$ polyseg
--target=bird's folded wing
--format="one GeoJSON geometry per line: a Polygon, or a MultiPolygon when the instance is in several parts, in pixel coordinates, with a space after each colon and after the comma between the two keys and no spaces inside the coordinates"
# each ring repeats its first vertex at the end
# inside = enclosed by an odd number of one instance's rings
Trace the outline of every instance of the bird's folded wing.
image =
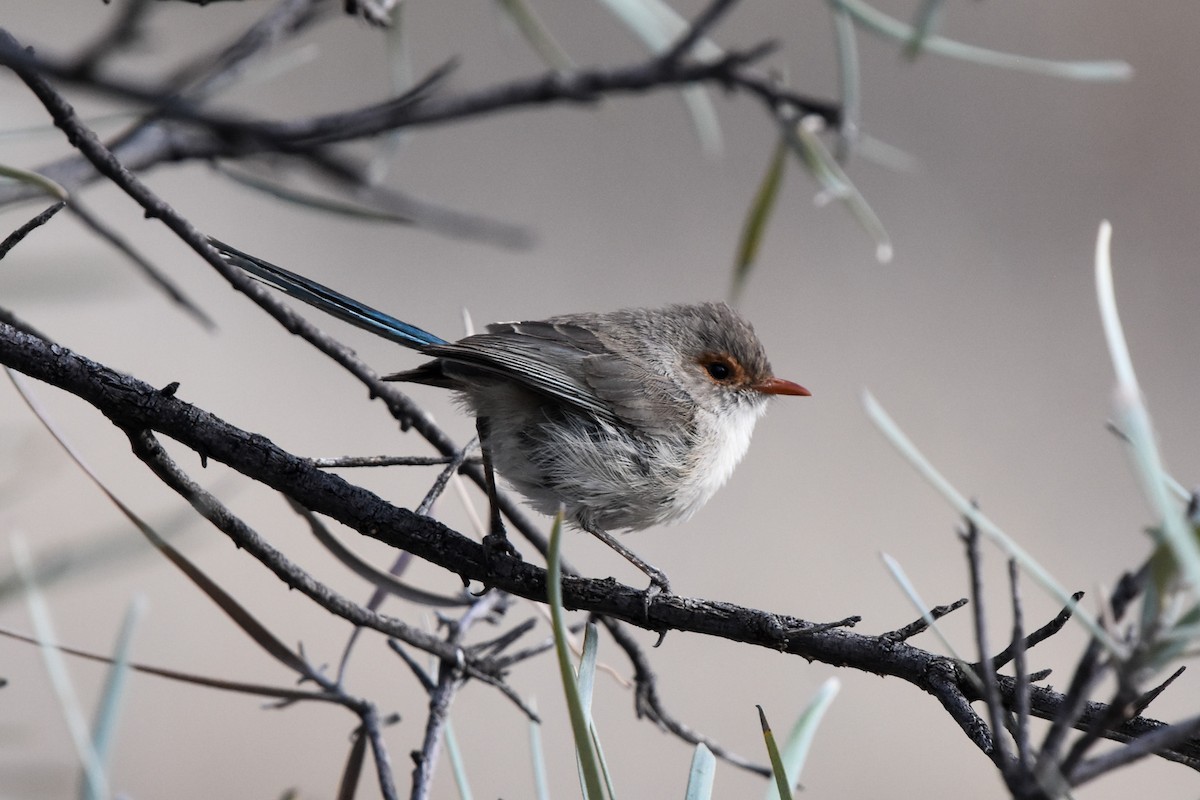
{"type": "Polygon", "coordinates": [[[611,353],[588,355],[583,361],[585,380],[594,394],[606,403],[621,420],[642,432],[660,436],[673,436],[685,429],[694,412],[693,404],[683,389],[660,371],[656,371],[644,362],[623,358],[611,353]]]}
{"type": "Polygon", "coordinates": [[[527,323],[521,322],[489,326],[489,333],[474,335],[459,341],[422,348],[424,353],[452,363],[516,382],[532,390],[566,402],[609,422],[621,422],[610,406],[587,384],[582,362],[589,355],[603,351],[603,344],[588,332],[570,325],[571,330],[562,331],[563,326],[543,322],[527,323]]]}

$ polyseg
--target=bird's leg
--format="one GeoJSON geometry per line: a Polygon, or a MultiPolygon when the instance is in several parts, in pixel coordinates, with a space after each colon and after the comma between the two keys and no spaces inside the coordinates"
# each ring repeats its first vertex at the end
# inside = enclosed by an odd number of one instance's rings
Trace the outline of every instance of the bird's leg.
{"type": "Polygon", "coordinates": [[[670,593],[669,581],[665,573],[647,562],[622,544],[612,535],[597,527],[587,527],[586,530],[630,562],[651,579],[651,583],[646,594],[646,602],[648,607],[650,600],[659,593],[670,593]]]}
{"type": "Polygon", "coordinates": [[[484,417],[477,417],[476,424],[485,475],[486,488],[489,504],[489,531],[482,541],[488,555],[505,554],[519,559],[520,555],[508,540],[501,516],[497,493],[496,479],[491,457],[488,433],[488,420],[484,417]]]}

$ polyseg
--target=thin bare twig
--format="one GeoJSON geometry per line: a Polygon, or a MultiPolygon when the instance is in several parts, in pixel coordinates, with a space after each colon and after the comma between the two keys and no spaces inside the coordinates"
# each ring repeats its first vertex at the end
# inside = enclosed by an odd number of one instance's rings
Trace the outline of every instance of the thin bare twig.
{"type": "MultiPolygon", "coordinates": [[[[1028,650],[1059,632],[1069,620],[1072,614],[1072,607],[1068,606],[1063,608],[1056,617],[1024,638],[1020,645],[1022,650],[1028,650]]],[[[1010,645],[991,659],[991,667],[996,672],[1014,659],[1016,651],[1015,643],[1010,645]]],[[[1077,592],[1072,595],[1073,600],[1077,602],[1084,596],[1084,592],[1077,592]]]]}
{"type": "Polygon", "coordinates": [[[47,222],[66,205],[65,201],[60,201],[53,204],[15,230],[0,243],[0,259],[2,259],[31,232],[47,222]]]}
{"type": "Polygon", "coordinates": [[[1019,568],[1015,559],[1009,559],[1008,563],[1009,585],[1013,623],[1010,648],[1014,665],[1016,699],[1015,704],[1015,727],[1014,738],[1017,749],[1017,765],[1020,775],[1031,775],[1032,767],[1029,734],[1030,688],[1031,679],[1027,672],[1027,666],[1025,657],[1027,644],[1024,632],[1023,610],[1019,588],[1019,568]]]}
{"type": "Polygon", "coordinates": [[[696,16],[684,34],[666,51],[659,57],[666,62],[677,62],[685,57],[700,38],[704,37],[739,0],[713,0],[700,14],[696,16]]]}
{"type": "MultiPolygon", "coordinates": [[[[455,457],[449,456],[351,456],[331,458],[316,458],[312,459],[315,466],[323,468],[353,468],[399,466],[443,466],[456,461],[455,457]]],[[[477,458],[473,463],[480,463],[477,458]]],[[[469,458],[463,462],[470,462],[469,458]]]]}
{"type": "MultiPolygon", "coordinates": [[[[898,629],[881,634],[881,638],[897,641],[905,641],[927,630],[930,624],[923,615],[910,623],[898,629]]],[[[952,603],[934,607],[929,610],[929,618],[936,621],[969,603],[966,598],[960,598],[952,603]]]]}
{"type": "Polygon", "coordinates": [[[969,570],[972,606],[974,613],[974,628],[979,661],[973,668],[981,681],[991,730],[992,748],[988,755],[1001,773],[1007,784],[1011,785],[1014,779],[1013,762],[1003,731],[1003,719],[1005,712],[1001,700],[994,671],[988,668],[987,661],[989,652],[980,568],[980,555],[978,547],[978,530],[972,520],[968,519],[963,537],[969,570]]]}
{"type": "Polygon", "coordinates": [[[76,198],[72,198],[68,203],[69,210],[91,230],[123,254],[139,268],[144,275],[170,299],[208,330],[216,329],[215,323],[207,313],[195,303],[172,281],[160,270],[145,257],[123,236],[91,212],[76,198]]]}
{"type": "Polygon", "coordinates": [[[1157,686],[1141,695],[1139,698],[1132,703],[1132,708],[1133,716],[1140,716],[1155,699],[1179,677],[1185,672],[1187,666],[1180,666],[1177,670],[1157,686]]]}
{"type": "Polygon", "coordinates": [[[1126,746],[1082,763],[1069,776],[1072,785],[1080,785],[1103,773],[1108,772],[1149,755],[1160,754],[1200,735],[1200,714],[1172,725],[1167,725],[1130,741],[1126,746]]]}

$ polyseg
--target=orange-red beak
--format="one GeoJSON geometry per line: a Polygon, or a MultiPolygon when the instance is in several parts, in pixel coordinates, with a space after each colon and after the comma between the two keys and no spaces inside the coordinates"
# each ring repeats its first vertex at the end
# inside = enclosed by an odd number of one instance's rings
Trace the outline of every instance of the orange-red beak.
{"type": "Polygon", "coordinates": [[[754,385],[753,388],[763,394],[774,395],[811,396],[811,392],[802,386],[790,381],[773,377],[754,385]]]}

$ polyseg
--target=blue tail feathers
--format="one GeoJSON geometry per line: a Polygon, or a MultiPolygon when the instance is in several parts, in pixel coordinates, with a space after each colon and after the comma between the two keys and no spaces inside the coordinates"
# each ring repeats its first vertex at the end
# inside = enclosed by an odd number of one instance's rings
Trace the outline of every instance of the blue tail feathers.
{"type": "Polygon", "coordinates": [[[419,349],[431,345],[445,344],[446,340],[362,303],[314,281],[238,250],[209,236],[208,241],[228,263],[241,269],[263,282],[301,301],[353,325],[412,349],[419,349]]]}

